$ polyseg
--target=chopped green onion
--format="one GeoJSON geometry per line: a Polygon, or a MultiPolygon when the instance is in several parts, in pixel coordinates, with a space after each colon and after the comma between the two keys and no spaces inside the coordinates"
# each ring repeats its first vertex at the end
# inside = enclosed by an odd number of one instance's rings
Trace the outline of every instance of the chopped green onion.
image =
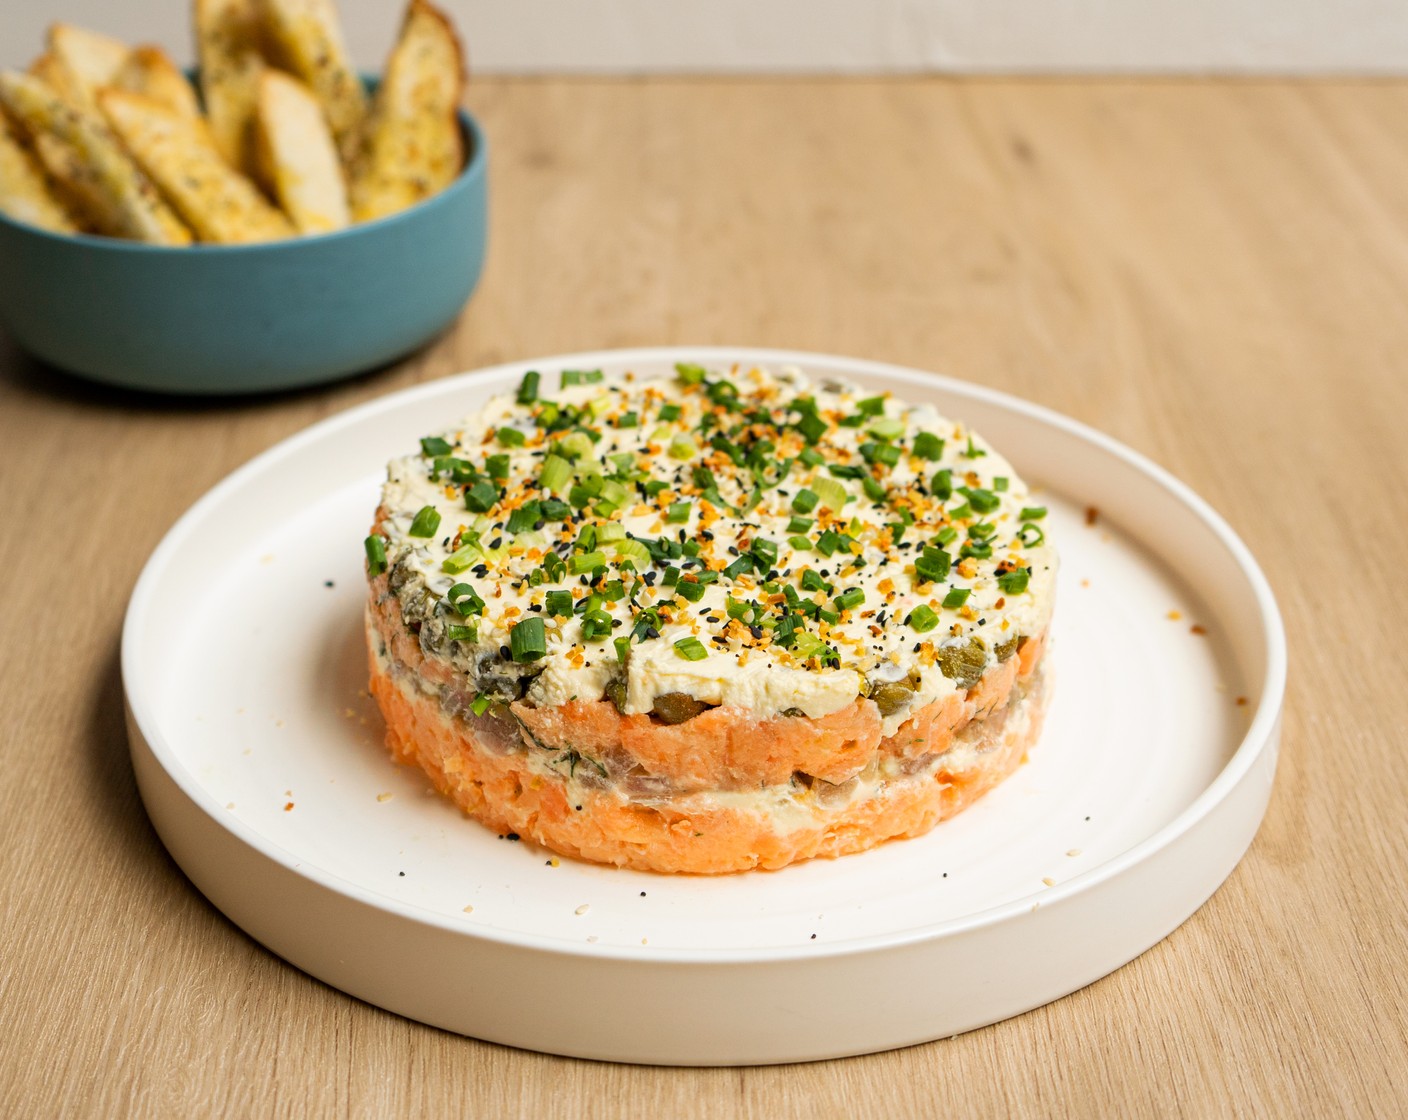
{"type": "Polygon", "coordinates": [[[477,640],[477,626],[472,624],[461,624],[451,623],[446,625],[445,632],[447,639],[453,641],[467,641],[471,642],[477,640]]]}
{"type": "Polygon", "coordinates": [[[662,578],[662,585],[666,587],[671,587],[675,586],[679,579],[681,571],[678,567],[671,565],[666,568],[662,578]]]}
{"type": "Polygon", "coordinates": [[[885,397],[880,395],[858,401],[856,407],[857,413],[863,417],[883,415],[885,397]]]}
{"type": "Polygon", "coordinates": [[[724,575],[732,579],[736,579],[752,570],[754,565],[752,559],[745,554],[732,561],[724,570],[724,575]]]}
{"type": "Polygon", "coordinates": [[[862,588],[852,586],[833,598],[833,604],[840,610],[851,610],[865,601],[865,594],[862,588]]]}
{"type": "Polygon", "coordinates": [[[812,543],[809,537],[802,535],[795,535],[787,538],[789,544],[794,550],[801,551],[805,551],[811,549],[812,543]]]}
{"type": "Polygon", "coordinates": [[[1006,492],[1009,488],[1010,479],[1005,476],[994,476],[993,480],[992,489],[997,492],[1006,492]]]}
{"type": "Polygon", "coordinates": [[[696,603],[702,599],[706,590],[705,586],[696,582],[680,579],[675,588],[675,593],[688,601],[696,603]]]}
{"type": "Polygon", "coordinates": [[[694,441],[687,435],[679,435],[674,438],[669,445],[668,450],[670,457],[680,460],[688,460],[698,454],[698,448],[694,441]]]}
{"type": "Polygon", "coordinates": [[[778,556],[778,545],[773,541],[763,538],[754,538],[750,548],[750,552],[754,558],[760,571],[764,573],[776,564],[778,556]]]}
{"type": "Polygon", "coordinates": [[[970,590],[965,588],[953,588],[948,591],[942,603],[942,607],[950,609],[956,609],[963,606],[966,602],[970,594],[970,590]]]}
{"type": "Polygon", "coordinates": [[[499,490],[493,483],[486,481],[477,482],[465,492],[464,499],[466,508],[474,512],[484,513],[489,511],[499,500],[499,490]]]}
{"type": "Polygon", "coordinates": [[[511,512],[506,525],[508,532],[516,534],[533,530],[542,518],[542,509],[541,502],[537,500],[529,500],[511,512]]]}
{"type": "Polygon", "coordinates": [[[509,475],[510,467],[510,457],[505,454],[496,454],[488,457],[486,461],[486,471],[491,478],[501,482],[506,481],[509,475]]]}
{"type": "Polygon", "coordinates": [[[1040,527],[1027,521],[1021,527],[1017,535],[1018,541],[1025,547],[1031,548],[1042,543],[1046,538],[1040,527]]]}
{"type": "Polygon", "coordinates": [[[725,606],[727,615],[732,619],[746,622],[750,613],[754,609],[752,604],[736,600],[731,597],[727,597],[725,606]]]}
{"type": "Polygon", "coordinates": [[[876,422],[868,429],[869,433],[882,440],[890,441],[898,438],[904,433],[904,425],[901,420],[889,418],[882,418],[876,422]]]}
{"type": "Polygon", "coordinates": [[[1001,501],[992,491],[984,489],[963,487],[961,491],[967,498],[972,508],[982,515],[994,512],[999,508],[1001,501]]]}
{"type": "Polygon", "coordinates": [[[587,641],[600,641],[609,636],[612,628],[612,617],[602,610],[594,610],[585,614],[582,619],[582,638],[587,641]]]}
{"type": "Polygon", "coordinates": [[[554,590],[546,593],[545,600],[545,610],[549,616],[558,617],[571,617],[574,603],[572,593],[566,590],[554,590]]]}
{"type": "Polygon", "coordinates": [[[930,483],[930,489],[933,495],[941,501],[947,501],[951,496],[953,491],[952,482],[952,471],[948,469],[940,469],[933,476],[930,483]]]}
{"type": "Polygon", "coordinates": [[[787,533],[804,533],[810,530],[814,524],[814,519],[804,517],[794,516],[789,520],[787,528],[787,533]]]}
{"type": "Polygon", "coordinates": [[[570,463],[565,459],[550,453],[544,460],[539,477],[539,484],[543,490],[554,493],[560,493],[570,481],[572,476],[572,469],[570,463]]]}
{"type": "Polygon", "coordinates": [[[447,599],[451,605],[461,617],[468,617],[482,614],[486,603],[468,583],[457,583],[452,586],[447,594],[447,599]]]}
{"type": "Polygon", "coordinates": [[[640,542],[633,539],[628,539],[617,542],[614,546],[618,560],[625,559],[635,564],[638,570],[646,570],[653,562],[653,558],[648,548],[640,542]]]}
{"type": "Polygon", "coordinates": [[[486,695],[478,694],[471,704],[471,710],[475,716],[483,716],[492,703],[492,698],[486,695]]]}
{"type": "Polygon", "coordinates": [[[545,656],[547,652],[545,626],[541,617],[529,617],[517,623],[510,632],[510,649],[512,660],[518,663],[526,663],[538,660],[545,656]]]}
{"type": "Polygon", "coordinates": [[[811,490],[804,488],[793,497],[791,504],[791,508],[798,513],[804,514],[812,512],[819,502],[819,496],[811,490]]]}
{"type": "Polygon", "coordinates": [[[619,662],[624,664],[627,659],[630,644],[630,638],[626,636],[621,636],[613,639],[613,645],[619,662]]]}
{"type": "Polygon", "coordinates": [[[874,502],[883,502],[886,497],[886,489],[879,481],[869,476],[865,476],[861,479],[863,492],[874,502]]]}
{"type": "Polygon", "coordinates": [[[833,585],[829,583],[815,570],[810,568],[803,572],[801,579],[801,585],[804,590],[813,591],[820,591],[830,594],[834,589],[833,585]]]}
{"type": "Polygon", "coordinates": [[[822,506],[836,512],[841,512],[846,500],[846,492],[844,487],[833,479],[829,478],[818,478],[813,484],[819,501],[822,506]]]}
{"type": "Polygon", "coordinates": [[[967,445],[966,449],[963,453],[966,458],[974,459],[987,455],[986,451],[975,447],[971,433],[967,439],[967,445]]]}
{"type": "Polygon", "coordinates": [[[441,522],[441,515],[432,505],[426,505],[421,508],[415,516],[408,531],[409,536],[423,538],[429,538],[434,536],[441,522]]]}
{"type": "Polygon", "coordinates": [[[1007,572],[999,573],[997,577],[997,583],[1005,594],[1019,594],[1027,590],[1030,577],[1030,568],[1017,568],[1007,572]]]}
{"type": "Polygon", "coordinates": [[[523,447],[527,441],[524,433],[518,429],[505,426],[498,429],[496,433],[496,438],[501,445],[512,447],[523,447]]]}
{"type": "Polygon", "coordinates": [[[453,450],[453,445],[441,437],[434,436],[421,438],[420,443],[423,454],[428,457],[448,456],[453,450]]]}
{"type": "Polygon", "coordinates": [[[469,568],[482,553],[477,541],[468,541],[442,561],[442,570],[448,573],[457,574],[469,568]]]}
{"type": "Polygon", "coordinates": [[[530,370],[525,373],[517,392],[517,403],[521,405],[528,405],[534,403],[537,399],[540,382],[540,375],[538,371],[530,370]]]}
{"type": "Polygon", "coordinates": [[[603,372],[599,370],[584,371],[562,370],[560,383],[563,388],[576,385],[598,383],[603,380],[603,372]]]}
{"type": "Polygon", "coordinates": [[[573,431],[564,436],[556,442],[553,448],[554,453],[571,461],[575,461],[592,452],[593,446],[591,439],[584,431],[573,431]]]}
{"type": "Polygon", "coordinates": [[[938,624],[939,620],[938,616],[931,608],[924,604],[920,604],[913,609],[906,621],[911,628],[920,633],[925,633],[934,629],[938,624]]]}
{"type": "Polygon", "coordinates": [[[618,428],[625,429],[636,428],[639,424],[639,419],[638,414],[634,411],[629,411],[622,414],[616,422],[618,428]]]}
{"type": "Polygon", "coordinates": [[[690,502],[677,502],[668,505],[666,521],[670,523],[683,523],[688,522],[691,510],[690,502]]]}
{"type": "Polygon", "coordinates": [[[703,381],[706,375],[706,371],[703,366],[685,363],[676,363],[674,367],[681,382],[688,385],[697,384],[703,381]]]}
{"type": "Polygon", "coordinates": [[[673,647],[677,655],[688,661],[699,661],[704,659],[708,656],[708,652],[698,638],[691,636],[673,642],[673,647]]]}
{"type": "Polygon", "coordinates": [[[658,419],[662,422],[672,422],[678,419],[681,413],[680,406],[670,403],[661,406],[658,413],[658,419]]]}
{"type": "Polygon", "coordinates": [[[828,428],[828,423],[814,412],[807,412],[797,424],[798,429],[809,444],[815,445],[826,432],[828,428]]]}
{"type": "Polygon", "coordinates": [[[946,441],[928,431],[921,431],[915,437],[912,448],[912,453],[919,458],[931,461],[938,461],[942,456],[946,441]]]}
{"type": "Polygon", "coordinates": [[[1047,511],[1046,507],[1023,507],[1019,514],[1020,521],[1035,521],[1040,520],[1046,517],[1047,511]]]}
{"type": "Polygon", "coordinates": [[[387,561],[383,539],[378,535],[370,535],[365,540],[364,545],[367,561],[367,569],[370,576],[376,577],[387,569],[387,561]]]}
{"type": "Polygon", "coordinates": [[[542,518],[546,521],[565,521],[571,516],[571,508],[569,504],[553,498],[545,498],[540,501],[540,510],[542,518]]]}
{"type": "Polygon", "coordinates": [[[948,553],[940,549],[926,547],[915,563],[916,574],[928,581],[941,581],[947,577],[951,568],[952,560],[948,553]]]}
{"type": "Polygon", "coordinates": [[[592,551],[572,556],[568,562],[568,569],[571,574],[578,575],[590,572],[599,567],[604,567],[606,560],[605,552],[598,551],[592,551]]]}

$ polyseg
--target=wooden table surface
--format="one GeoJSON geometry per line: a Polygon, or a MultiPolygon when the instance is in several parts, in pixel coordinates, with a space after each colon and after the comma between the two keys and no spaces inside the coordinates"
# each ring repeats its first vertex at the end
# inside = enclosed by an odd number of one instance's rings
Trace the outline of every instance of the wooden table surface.
{"type": "Polygon", "coordinates": [[[0,669],[8,715],[0,793],[0,1115],[618,1116],[1395,1115],[1408,1110],[1405,805],[1408,801],[1408,594],[1400,582],[1408,541],[1408,96],[1405,82],[1031,81],[482,81],[469,94],[492,139],[492,247],[481,287],[453,331],[404,363],[328,389],[254,400],[170,401],[91,386],[31,362],[0,334],[0,449],[7,590],[0,669]],[[666,343],[771,345],[863,356],[947,372],[1039,401],[1104,430],[1172,469],[1224,514],[1264,565],[1288,623],[1292,663],[1282,759],[1268,816],[1247,857],[1213,899],[1169,938],[1120,971],[1057,1003],[968,1035],[893,1053],[796,1067],[686,1070],[612,1066],[516,1051],[447,1034],[357,1002],[282,963],[215,911],[171,862],[142,813],[127,755],[117,657],[122,610],[143,562],[177,516],[233,467],[318,418],[403,387],[493,362],[592,348],[666,343]]]}

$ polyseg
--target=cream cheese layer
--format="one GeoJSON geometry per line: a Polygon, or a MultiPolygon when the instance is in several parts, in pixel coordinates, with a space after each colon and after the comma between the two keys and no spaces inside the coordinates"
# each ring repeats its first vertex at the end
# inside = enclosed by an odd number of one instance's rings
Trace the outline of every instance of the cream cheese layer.
{"type": "Polygon", "coordinates": [[[390,463],[380,519],[368,546],[370,575],[390,572],[390,589],[426,655],[450,664],[488,702],[524,697],[539,706],[610,697],[626,714],[669,711],[668,696],[746,709],[758,715],[827,715],[866,695],[877,697],[889,734],[910,711],[964,688],[1048,626],[1057,560],[1044,534],[1045,514],[1006,459],[970,429],[933,409],[828,380],[814,385],[801,370],[680,366],[673,378],[605,377],[593,370],[528,377],[517,393],[495,397],[474,415],[423,440],[421,452],[390,463]]]}

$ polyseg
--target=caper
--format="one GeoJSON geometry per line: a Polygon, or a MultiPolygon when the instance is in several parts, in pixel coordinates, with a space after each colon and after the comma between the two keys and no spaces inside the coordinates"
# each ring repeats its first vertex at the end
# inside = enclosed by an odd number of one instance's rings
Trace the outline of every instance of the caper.
{"type": "Polygon", "coordinates": [[[987,650],[981,639],[973,638],[966,645],[942,647],[937,653],[938,662],[943,675],[955,681],[960,688],[967,690],[973,688],[981,678],[987,664],[987,650]]]}
{"type": "Polygon", "coordinates": [[[914,693],[913,685],[907,681],[897,681],[874,685],[869,698],[876,703],[882,716],[888,717],[904,709],[912,702],[914,693]]]}
{"type": "Polygon", "coordinates": [[[806,712],[802,709],[798,707],[790,707],[782,710],[781,715],[785,717],[797,718],[806,716],[806,712]]]}
{"type": "Polygon", "coordinates": [[[691,719],[703,712],[709,706],[686,693],[672,692],[657,696],[652,710],[653,714],[667,724],[679,724],[691,719]]]}
{"type": "Polygon", "coordinates": [[[999,663],[1004,662],[1017,652],[1019,640],[1021,640],[1019,636],[1013,636],[1011,639],[998,645],[995,650],[999,663]]]}
{"type": "Polygon", "coordinates": [[[627,682],[622,678],[614,678],[606,684],[604,691],[606,697],[615,705],[619,712],[624,713],[627,697],[627,682]]]}

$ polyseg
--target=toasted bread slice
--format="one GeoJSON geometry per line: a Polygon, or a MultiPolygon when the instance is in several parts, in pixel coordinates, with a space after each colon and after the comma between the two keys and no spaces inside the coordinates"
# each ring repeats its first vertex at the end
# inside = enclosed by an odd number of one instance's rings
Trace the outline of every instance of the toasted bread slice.
{"type": "Polygon", "coordinates": [[[373,105],[364,146],[352,179],[353,218],[367,221],[402,210],[445,188],[461,170],[466,152],[456,112],[464,89],[464,55],[448,17],[424,0],[411,0],[399,40],[391,55],[373,105]]]}
{"type": "Polygon", "coordinates": [[[202,116],[198,98],[192,85],[162,48],[152,45],[139,45],[132,50],[109,84],[113,88],[147,96],[161,103],[174,112],[190,120],[201,120],[202,116]]]}
{"type": "Polygon", "coordinates": [[[264,198],[254,183],[228,166],[216,150],[202,127],[151,98],[110,88],[99,92],[99,103],[124,146],[200,240],[221,243],[264,241],[293,236],[294,231],[287,219],[264,198]]]}
{"type": "Polygon", "coordinates": [[[127,60],[129,49],[125,43],[106,35],[67,23],[54,23],[48,31],[48,46],[50,51],[67,66],[81,86],[86,97],[91,101],[97,90],[111,83],[115,75],[127,60]]]}
{"type": "Polygon", "coordinates": [[[368,98],[360,79],[348,56],[337,12],[332,0],[262,0],[269,43],[279,62],[305,82],[319,100],[344,159],[350,161],[355,157],[368,109],[368,98]]]}
{"type": "Polygon", "coordinates": [[[46,83],[66,104],[79,109],[96,109],[96,103],[92,92],[78,77],[70,65],[50,49],[34,59],[28,69],[29,73],[46,83]]]}
{"type": "Polygon", "coordinates": [[[256,172],[252,133],[259,75],[265,67],[260,49],[261,26],[255,0],[195,0],[194,12],[202,91],[211,135],[217,150],[232,168],[249,175],[256,172]]]}
{"type": "Polygon", "coordinates": [[[342,228],[351,222],[345,181],[331,131],[317,98],[301,81],[280,71],[269,69],[261,76],[256,117],[256,147],[263,181],[270,186],[277,201],[301,233],[320,233],[342,228]]]}
{"type": "Polygon", "coordinates": [[[77,233],[79,225],[51,188],[43,168],[35,154],[21,142],[18,134],[10,125],[4,115],[0,113],[0,211],[21,222],[60,233],[77,233]]]}
{"type": "Polygon", "coordinates": [[[66,104],[47,84],[31,75],[11,71],[0,73],[0,104],[10,111],[32,136],[49,135],[69,150],[78,163],[71,172],[82,179],[99,202],[104,233],[158,244],[177,245],[190,243],[190,234],[123,150],[99,117],[66,104]]]}

